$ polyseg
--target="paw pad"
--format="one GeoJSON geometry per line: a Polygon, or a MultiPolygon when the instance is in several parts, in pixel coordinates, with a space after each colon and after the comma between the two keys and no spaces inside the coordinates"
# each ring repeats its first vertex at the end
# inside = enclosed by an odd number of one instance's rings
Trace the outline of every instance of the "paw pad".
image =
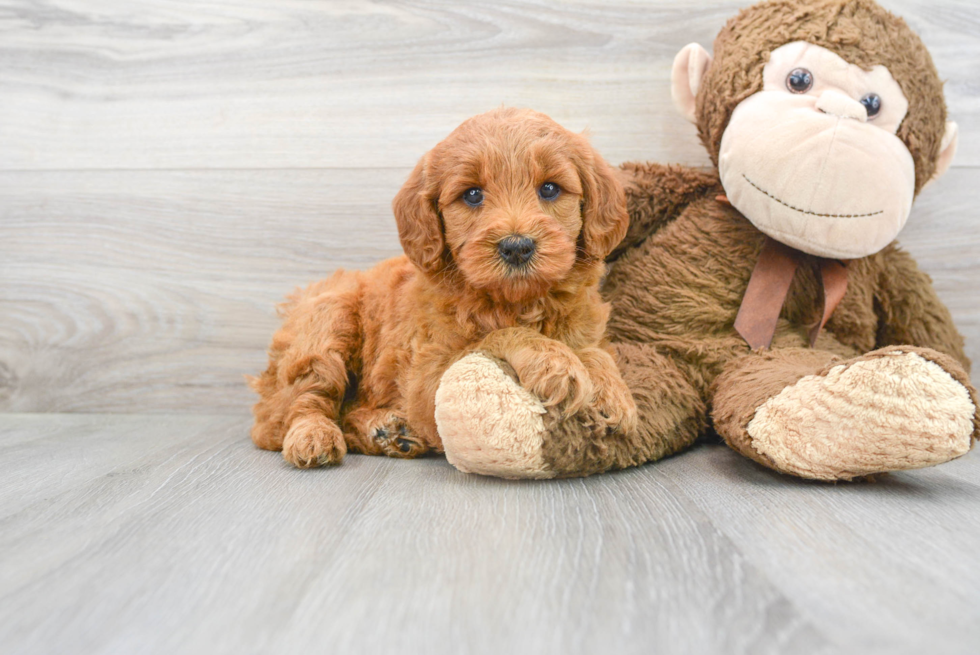
{"type": "Polygon", "coordinates": [[[372,431],[371,436],[384,454],[390,457],[409,458],[417,457],[425,453],[427,449],[423,443],[413,434],[405,421],[393,416],[385,425],[377,427],[372,431]]]}

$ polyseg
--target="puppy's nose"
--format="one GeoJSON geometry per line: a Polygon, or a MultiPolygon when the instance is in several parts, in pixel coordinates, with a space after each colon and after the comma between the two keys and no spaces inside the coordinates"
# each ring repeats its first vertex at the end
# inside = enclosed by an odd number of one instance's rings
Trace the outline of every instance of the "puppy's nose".
{"type": "Polygon", "coordinates": [[[525,264],[530,260],[536,250],[536,245],[534,240],[524,235],[511,235],[499,241],[497,247],[499,253],[502,259],[510,266],[515,267],[525,264]]]}

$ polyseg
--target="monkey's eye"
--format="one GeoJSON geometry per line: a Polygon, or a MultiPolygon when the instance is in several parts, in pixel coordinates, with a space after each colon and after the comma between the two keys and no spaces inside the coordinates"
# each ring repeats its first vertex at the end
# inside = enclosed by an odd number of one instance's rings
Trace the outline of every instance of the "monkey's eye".
{"type": "Polygon", "coordinates": [[[548,201],[554,200],[560,195],[561,189],[557,184],[550,182],[546,182],[539,188],[538,192],[541,198],[548,201]]]}
{"type": "Polygon", "coordinates": [[[465,203],[471,207],[477,207],[481,205],[484,199],[483,194],[483,190],[477,187],[472,187],[463,192],[462,198],[465,203]]]}
{"type": "Polygon", "coordinates": [[[866,109],[868,119],[872,119],[880,112],[882,104],[880,96],[875,93],[869,93],[859,100],[866,109]]]}
{"type": "Polygon", "coordinates": [[[790,72],[786,81],[787,88],[792,92],[801,94],[806,92],[813,86],[813,76],[809,70],[802,68],[797,68],[790,72]]]}

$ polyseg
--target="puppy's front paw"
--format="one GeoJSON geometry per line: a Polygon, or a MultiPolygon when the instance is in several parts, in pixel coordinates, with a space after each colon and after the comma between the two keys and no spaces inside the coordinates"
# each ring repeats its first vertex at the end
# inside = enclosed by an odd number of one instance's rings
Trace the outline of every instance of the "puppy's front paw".
{"type": "Polygon", "coordinates": [[[384,454],[390,457],[410,459],[418,457],[425,453],[428,449],[425,445],[413,432],[403,418],[392,416],[383,424],[373,429],[371,436],[384,454]]]}
{"type": "Polygon", "coordinates": [[[512,363],[522,385],[538,397],[545,407],[562,406],[563,415],[571,416],[583,408],[593,398],[593,386],[587,369],[573,351],[563,344],[556,342],[553,346],[546,349],[525,354],[512,363]]]}
{"type": "Polygon", "coordinates": [[[291,425],[283,441],[283,457],[297,468],[310,468],[326,464],[340,464],[347,450],[343,434],[336,423],[324,416],[307,416],[295,420],[291,425]]]}
{"type": "Polygon", "coordinates": [[[598,427],[627,434],[636,431],[638,419],[636,404],[630,391],[620,374],[615,361],[609,352],[600,348],[588,348],[582,350],[579,355],[589,372],[595,391],[595,399],[589,410],[590,422],[598,427]]]}
{"type": "Polygon", "coordinates": [[[634,400],[628,388],[621,379],[610,380],[605,384],[596,384],[595,406],[599,415],[608,428],[618,432],[629,434],[636,430],[638,421],[638,411],[634,400]]]}

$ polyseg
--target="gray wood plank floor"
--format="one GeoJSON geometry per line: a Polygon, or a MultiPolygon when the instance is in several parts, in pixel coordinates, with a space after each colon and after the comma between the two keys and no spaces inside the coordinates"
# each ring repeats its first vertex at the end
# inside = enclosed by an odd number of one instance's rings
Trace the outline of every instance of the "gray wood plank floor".
{"type": "Polygon", "coordinates": [[[246,438],[248,418],[231,416],[8,415],[0,418],[0,647],[10,653],[269,653],[273,652],[578,653],[808,653],[812,652],[969,653],[980,643],[980,577],[975,554],[980,538],[980,458],[975,454],[940,469],[893,475],[875,484],[823,485],[788,481],[714,444],[648,467],[582,480],[516,483],[459,473],[439,457],[408,462],[352,455],[340,467],[310,471],[292,470],[277,454],[254,450],[246,438]]]}
{"type": "MultiPolygon", "coordinates": [[[[399,251],[389,202],[418,157],[465,118],[501,104],[534,107],[574,130],[587,129],[606,159],[707,163],[693,128],[676,115],[669,98],[669,71],[674,52],[692,40],[705,45],[746,0],[386,1],[190,0],[0,0],[0,653],[611,653],[976,653],[980,638],[980,460],[976,453],[941,468],[890,476],[874,484],[827,486],[778,477],[714,444],[634,471],[575,481],[518,484],[462,474],[437,457],[409,463],[355,456],[331,470],[297,471],[247,441],[249,394],[242,377],[261,369],[276,320],[273,307],[285,293],[341,267],[364,268],[399,251]]],[[[923,36],[943,77],[951,116],[962,130],[952,172],[920,196],[901,240],[931,275],[966,337],[969,355],[980,361],[980,93],[974,68],[980,59],[980,6],[973,0],[883,0],[923,36]]]]}

